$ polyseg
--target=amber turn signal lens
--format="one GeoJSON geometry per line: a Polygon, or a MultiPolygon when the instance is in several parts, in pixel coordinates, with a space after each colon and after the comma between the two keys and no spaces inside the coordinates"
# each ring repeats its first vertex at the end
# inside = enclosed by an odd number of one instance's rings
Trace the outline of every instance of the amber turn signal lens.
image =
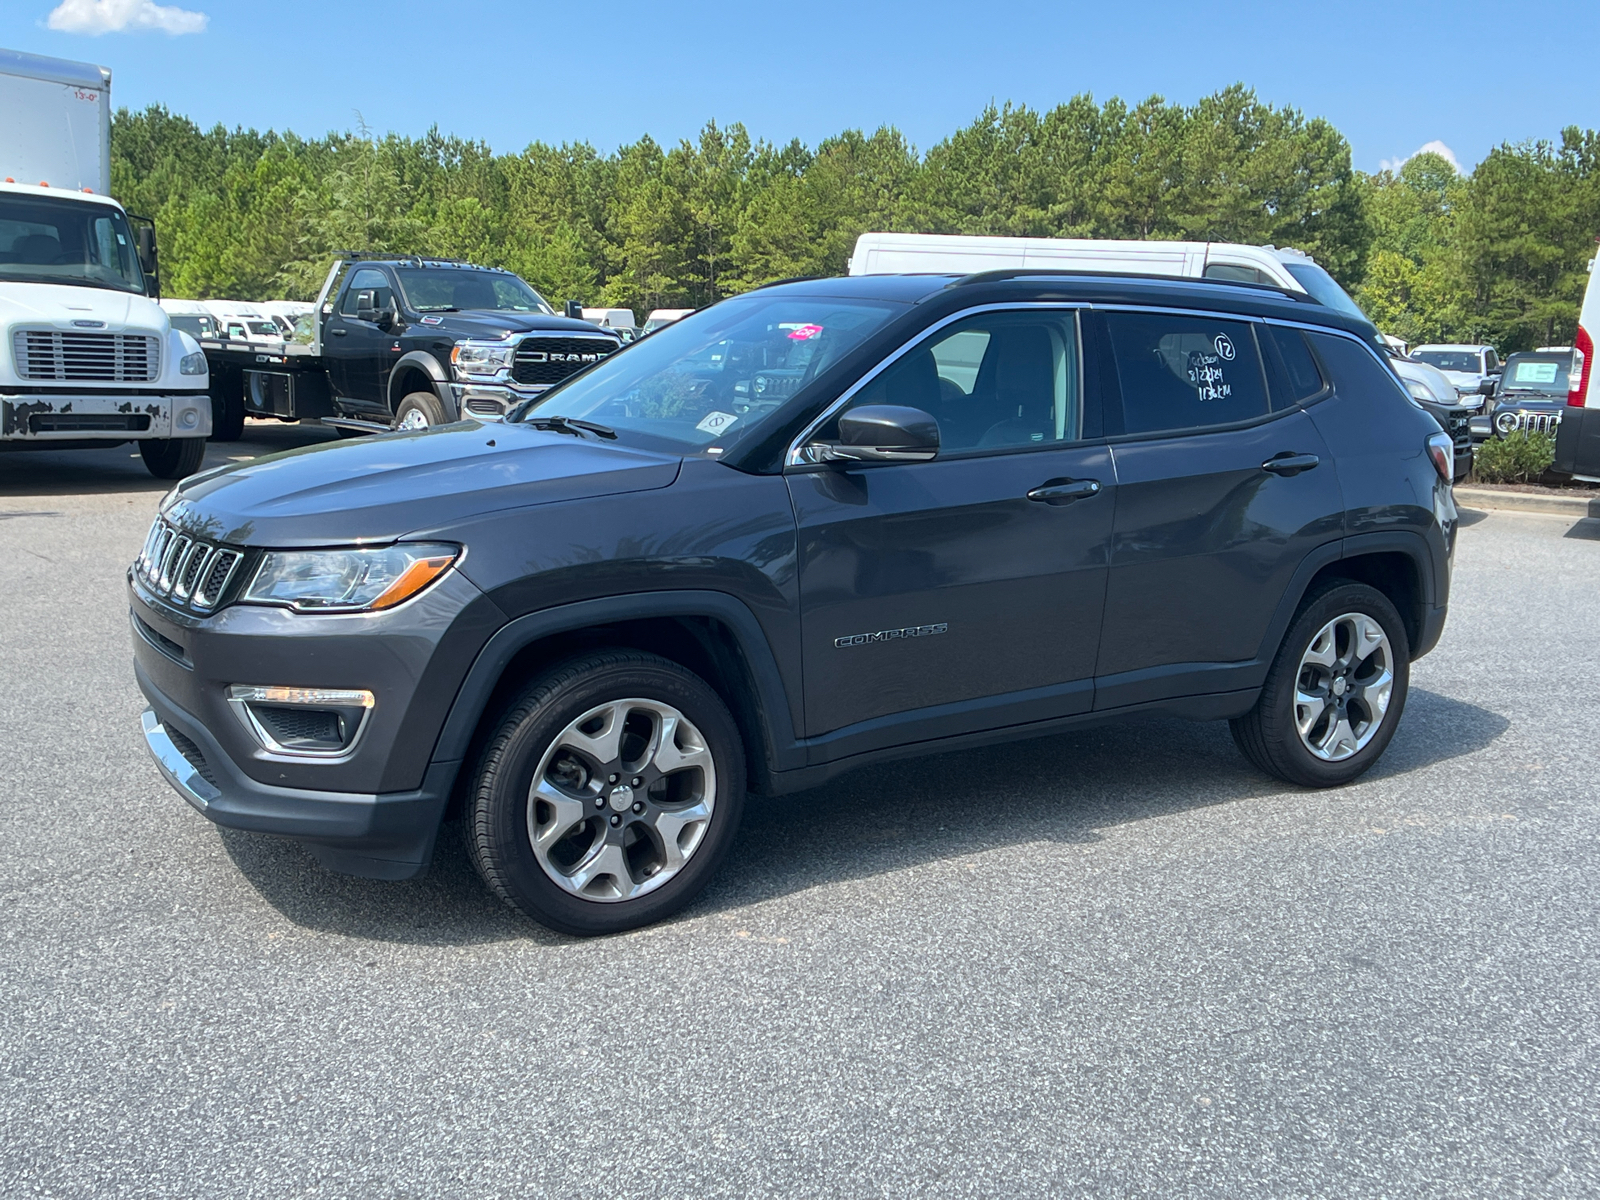
{"type": "Polygon", "coordinates": [[[371,603],[370,608],[380,610],[398,605],[422,590],[448,569],[455,559],[455,555],[443,555],[416,560],[407,567],[394,582],[371,603]]]}

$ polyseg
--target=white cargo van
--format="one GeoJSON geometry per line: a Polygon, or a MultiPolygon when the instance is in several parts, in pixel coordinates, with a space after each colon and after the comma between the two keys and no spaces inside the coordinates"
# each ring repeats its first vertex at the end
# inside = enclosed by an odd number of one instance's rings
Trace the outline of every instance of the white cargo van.
{"type": "Polygon", "coordinates": [[[0,50],[0,390],[0,450],[89,448],[136,441],[149,471],[161,478],[179,478],[199,469],[213,421],[206,360],[196,340],[174,328],[158,302],[154,226],[131,219],[109,195],[110,72],[106,68],[0,50]]]}
{"type": "Polygon", "coordinates": [[[1600,482],[1600,383],[1596,383],[1595,334],[1600,331],[1600,274],[1596,270],[1599,257],[1589,262],[1589,276],[1574,342],[1566,410],[1558,428],[1553,469],[1589,482],[1600,482]]]}
{"type": "Polygon", "coordinates": [[[1324,305],[1371,324],[1370,319],[1327,271],[1301,250],[1211,242],[1142,241],[1032,238],[873,232],[860,235],[849,263],[849,274],[949,273],[968,274],[994,270],[1037,268],[1202,278],[1273,285],[1308,294],[1324,305]]]}

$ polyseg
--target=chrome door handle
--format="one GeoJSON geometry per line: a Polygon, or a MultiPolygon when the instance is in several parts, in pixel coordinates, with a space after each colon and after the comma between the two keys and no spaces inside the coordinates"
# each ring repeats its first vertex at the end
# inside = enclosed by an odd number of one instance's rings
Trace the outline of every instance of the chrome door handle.
{"type": "Polygon", "coordinates": [[[337,328],[329,331],[334,336],[347,336],[348,330],[341,328],[337,328]]]}
{"type": "Polygon", "coordinates": [[[1093,496],[1100,491],[1101,485],[1097,480],[1077,480],[1062,479],[1049,481],[1027,492],[1028,500],[1055,505],[1062,505],[1093,496]]]}
{"type": "Polygon", "coordinates": [[[1317,455],[1285,453],[1275,456],[1262,464],[1262,469],[1283,476],[1292,476],[1319,466],[1320,459],[1317,455]]]}

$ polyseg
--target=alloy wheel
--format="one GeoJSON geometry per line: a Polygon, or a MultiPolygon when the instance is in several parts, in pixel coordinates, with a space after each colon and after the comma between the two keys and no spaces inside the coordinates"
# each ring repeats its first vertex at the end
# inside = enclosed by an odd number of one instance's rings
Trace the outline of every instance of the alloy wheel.
{"type": "Polygon", "coordinates": [[[426,414],[415,408],[410,408],[399,420],[397,428],[401,430],[421,430],[429,428],[429,422],[426,414]]]}
{"type": "Polygon", "coordinates": [[[1294,700],[1295,723],[1302,743],[1312,754],[1326,762],[1341,762],[1364,749],[1380,729],[1387,713],[1393,689],[1395,664],[1391,644],[1380,623],[1368,614],[1350,611],[1327,622],[1312,639],[1300,662],[1294,700]]]}
{"type": "Polygon", "coordinates": [[[588,900],[611,903],[633,899],[657,889],[680,872],[701,845],[710,826],[716,795],[716,768],[705,736],[678,710],[657,700],[621,699],[593,707],[566,726],[543,754],[529,791],[526,828],[535,857],[549,878],[565,891],[588,900]]]}

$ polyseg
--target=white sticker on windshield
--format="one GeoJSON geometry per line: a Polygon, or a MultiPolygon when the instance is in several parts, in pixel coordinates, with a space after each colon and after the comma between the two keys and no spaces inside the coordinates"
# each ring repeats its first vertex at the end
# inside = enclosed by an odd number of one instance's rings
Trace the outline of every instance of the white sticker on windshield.
{"type": "Polygon", "coordinates": [[[1546,384],[1555,382],[1558,368],[1558,364],[1550,362],[1525,362],[1517,363],[1513,382],[1520,383],[1546,384]]]}
{"type": "Polygon", "coordinates": [[[696,430],[716,436],[727,430],[739,419],[737,415],[729,414],[718,411],[713,411],[706,414],[695,426],[696,430]]]}

